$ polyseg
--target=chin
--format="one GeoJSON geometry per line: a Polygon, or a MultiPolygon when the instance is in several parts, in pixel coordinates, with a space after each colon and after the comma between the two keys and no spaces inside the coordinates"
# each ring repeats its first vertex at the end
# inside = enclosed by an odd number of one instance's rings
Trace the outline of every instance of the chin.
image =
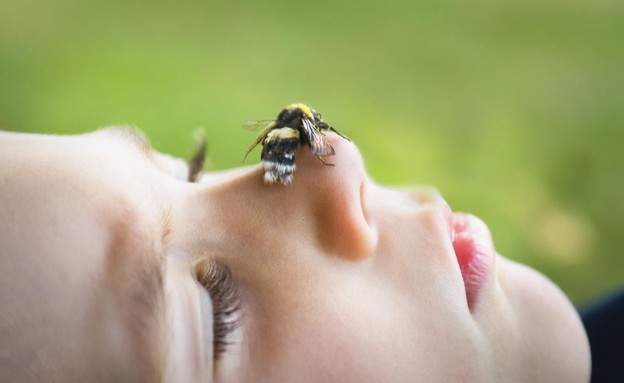
{"type": "Polygon", "coordinates": [[[526,368],[534,373],[534,381],[588,382],[590,375],[590,356],[589,345],[585,331],[577,311],[562,291],[551,281],[536,270],[498,256],[498,286],[509,307],[512,317],[512,326],[519,342],[517,349],[521,361],[526,361],[526,368]]]}

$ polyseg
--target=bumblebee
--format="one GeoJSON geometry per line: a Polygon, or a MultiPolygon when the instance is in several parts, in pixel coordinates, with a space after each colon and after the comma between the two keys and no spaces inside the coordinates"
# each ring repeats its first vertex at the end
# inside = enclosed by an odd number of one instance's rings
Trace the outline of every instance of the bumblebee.
{"type": "Polygon", "coordinates": [[[264,181],[268,184],[276,183],[287,184],[292,183],[293,174],[296,169],[294,152],[302,145],[307,145],[315,156],[324,164],[328,166],[334,166],[333,164],[325,162],[323,157],[336,154],[334,149],[324,137],[326,131],[333,131],[346,140],[351,140],[323,121],[320,113],[301,102],[289,105],[281,111],[275,120],[263,121],[252,121],[245,123],[244,127],[248,129],[263,129],[258,137],[250,146],[245,154],[245,158],[258,144],[262,145],[261,161],[264,169],[264,181]]]}

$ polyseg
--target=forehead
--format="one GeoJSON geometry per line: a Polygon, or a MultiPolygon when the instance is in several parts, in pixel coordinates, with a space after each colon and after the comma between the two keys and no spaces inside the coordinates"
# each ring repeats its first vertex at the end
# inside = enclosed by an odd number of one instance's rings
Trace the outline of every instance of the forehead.
{"type": "Polygon", "coordinates": [[[0,210],[8,213],[2,217],[12,223],[13,231],[1,230],[0,239],[8,254],[15,255],[21,265],[12,276],[13,283],[26,286],[24,291],[36,289],[36,293],[23,296],[31,321],[26,325],[39,332],[56,330],[48,335],[47,342],[58,347],[79,350],[84,362],[104,366],[119,360],[118,355],[127,355],[127,361],[120,363],[120,370],[137,368],[150,377],[161,367],[164,312],[163,301],[164,243],[168,226],[167,215],[155,204],[150,205],[149,190],[129,186],[125,179],[140,178],[138,174],[130,174],[123,178],[116,177],[117,172],[132,169],[127,163],[133,156],[115,160],[110,154],[116,151],[108,142],[131,146],[129,153],[137,153],[148,148],[141,135],[122,130],[106,130],[92,135],[59,137],[53,136],[16,135],[9,146],[15,149],[4,153],[1,165],[10,178],[8,183],[0,186],[5,201],[11,201],[11,210],[5,210],[0,200],[0,210]],[[116,137],[109,141],[103,137],[116,137]]]}

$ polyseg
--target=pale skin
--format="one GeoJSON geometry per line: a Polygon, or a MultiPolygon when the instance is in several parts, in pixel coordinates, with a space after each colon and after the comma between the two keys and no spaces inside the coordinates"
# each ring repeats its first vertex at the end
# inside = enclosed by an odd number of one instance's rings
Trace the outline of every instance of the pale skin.
{"type": "Polygon", "coordinates": [[[76,136],[45,136],[0,132],[0,273],[0,381],[41,382],[125,381],[204,382],[588,382],[590,369],[589,346],[577,313],[563,293],[546,278],[534,270],[497,255],[491,277],[480,292],[475,306],[470,308],[449,231],[449,207],[437,191],[430,188],[399,191],[379,187],[368,178],[357,146],[333,134],[327,135],[337,154],[327,160],[337,166],[325,166],[305,149],[297,151],[297,169],[292,185],[264,185],[260,166],[202,175],[198,183],[187,183],[184,162],[157,153],[133,133],[117,129],[76,136]],[[240,298],[239,325],[229,336],[227,348],[215,359],[212,308],[209,294],[190,271],[196,259],[217,259],[229,267],[240,298]]]}

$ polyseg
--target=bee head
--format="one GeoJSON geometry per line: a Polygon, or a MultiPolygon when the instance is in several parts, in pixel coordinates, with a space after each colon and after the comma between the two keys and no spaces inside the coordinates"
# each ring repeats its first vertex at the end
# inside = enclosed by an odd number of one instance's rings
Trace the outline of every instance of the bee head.
{"type": "Polygon", "coordinates": [[[302,103],[294,103],[287,106],[282,111],[278,116],[278,120],[287,121],[291,121],[296,118],[306,118],[312,121],[320,121],[320,114],[311,108],[307,105],[302,103]]]}
{"type": "Polygon", "coordinates": [[[311,112],[313,117],[313,121],[318,124],[325,124],[322,122],[322,118],[321,113],[317,112],[316,110],[312,109],[311,112]]]}

